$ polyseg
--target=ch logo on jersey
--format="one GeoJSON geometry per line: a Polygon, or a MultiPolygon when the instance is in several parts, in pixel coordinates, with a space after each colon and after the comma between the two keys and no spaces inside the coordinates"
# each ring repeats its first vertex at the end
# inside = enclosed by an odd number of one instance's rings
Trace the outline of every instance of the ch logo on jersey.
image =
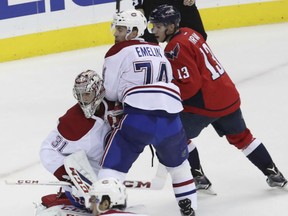
{"type": "Polygon", "coordinates": [[[168,52],[165,52],[165,56],[169,59],[174,60],[174,58],[178,58],[178,55],[180,51],[180,47],[178,42],[174,48],[172,48],[174,49],[168,52]]]}

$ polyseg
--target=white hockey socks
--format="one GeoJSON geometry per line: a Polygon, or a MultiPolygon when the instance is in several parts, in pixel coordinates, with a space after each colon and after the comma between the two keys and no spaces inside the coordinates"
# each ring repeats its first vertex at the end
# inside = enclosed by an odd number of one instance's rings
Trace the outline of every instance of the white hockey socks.
{"type": "Polygon", "coordinates": [[[194,181],[194,180],[190,171],[190,166],[187,160],[185,160],[180,166],[174,167],[167,167],[168,172],[170,173],[172,180],[173,188],[176,199],[179,203],[179,201],[187,198],[191,200],[191,206],[195,211],[197,208],[197,198],[196,187],[194,181]]]}

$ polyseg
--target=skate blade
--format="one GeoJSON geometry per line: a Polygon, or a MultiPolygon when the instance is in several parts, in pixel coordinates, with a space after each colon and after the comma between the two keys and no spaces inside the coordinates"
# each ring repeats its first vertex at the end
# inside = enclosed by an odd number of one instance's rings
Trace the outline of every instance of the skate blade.
{"type": "Polygon", "coordinates": [[[212,189],[211,185],[208,189],[197,189],[197,193],[198,192],[202,194],[205,194],[212,195],[216,196],[218,194],[212,189]]]}

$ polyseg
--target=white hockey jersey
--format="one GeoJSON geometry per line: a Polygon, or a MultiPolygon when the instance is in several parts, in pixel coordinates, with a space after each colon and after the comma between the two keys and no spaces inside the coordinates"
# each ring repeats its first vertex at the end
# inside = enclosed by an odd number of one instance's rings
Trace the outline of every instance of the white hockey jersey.
{"type": "Polygon", "coordinates": [[[63,116],[59,118],[58,126],[53,130],[50,133],[47,137],[42,143],[40,151],[40,158],[42,163],[47,170],[53,174],[60,167],[64,164],[64,158],[67,156],[80,150],[84,150],[91,165],[97,176],[100,167],[99,162],[103,154],[104,144],[104,140],[106,135],[110,129],[110,125],[103,120],[103,119],[99,117],[93,116],[93,118],[87,119],[84,115],[82,110],[78,104],[76,104],[66,112],[63,116]]]}
{"type": "Polygon", "coordinates": [[[179,113],[183,108],[178,87],[171,82],[172,78],[172,68],[161,47],[156,44],[148,43],[140,39],[135,39],[115,44],[106,54],[103,69],[104,86],[106,91],[106,99],[113,101],[119,101],[133,107],[145,110],[163,110],[169,113],[179,113]]]}

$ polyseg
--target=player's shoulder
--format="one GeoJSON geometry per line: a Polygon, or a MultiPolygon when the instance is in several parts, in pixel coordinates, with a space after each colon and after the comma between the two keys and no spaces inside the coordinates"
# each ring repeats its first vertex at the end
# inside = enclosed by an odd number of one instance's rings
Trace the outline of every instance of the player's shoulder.
{"type": "Polygon", "coordinates": [[[185,28],[180,28],[178,32],[173,36],[171,40],[168,44],[178,43],[184,45],[188,42],[189,43],[195,44],[196,43],[201,43],[205,42],[205,41],[202,35],[196,31],[190,28],[184,27],[185,28]]]}
{"type": "Polygon", "coordinates": [[[78,140],[88,133],[94,125],[96,120],[91,118],[86,118],[81,108],[78,104],[76,104],[68,110],[67,111],[63,116],[59,118],[58,130],[61,134],[64,137],[69,140],[74,141],[78,140]]]}
{"type": "Polygon", "coordinates": [[[108,51],[105,56],[105,58],[112,56],[118,53],[124,49],[128,47],[131,47],[135,45],[152,44],[152,43],[145,42],[144,40],[127,40],[129,41],[125,41],[114,44],[108,51]]]}
{"type": "Polygon", "coordinates": [[[192,53],[197,52],[196,49],[197,51],[201,45],[205,42],[204,38],[197,32],[196,31],[189,28],[180,28],[179,32],[174,35],[169,42],[165,48],[165,55],[168,59],[173,60],[178,57],[181,52],[181,55],[189,55],[189,53],[194,52],[192,53]]]}

